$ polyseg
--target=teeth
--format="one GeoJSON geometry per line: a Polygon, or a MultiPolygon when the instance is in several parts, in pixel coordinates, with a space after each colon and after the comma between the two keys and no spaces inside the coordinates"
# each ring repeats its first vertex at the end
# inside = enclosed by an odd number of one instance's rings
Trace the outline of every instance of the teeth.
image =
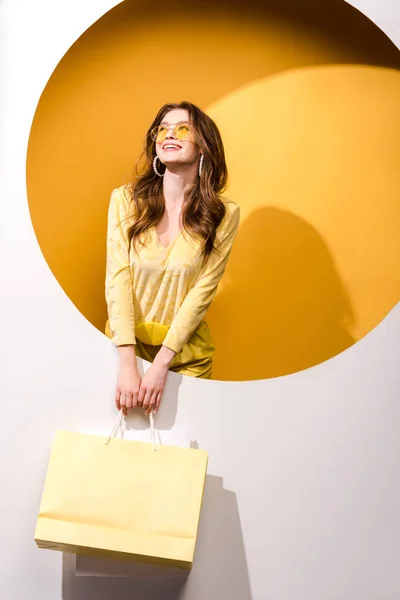
{"type": "Polygon", "coordinates": [[[163,148],[165,149],[170,148],[177,149],[180,147],[172,145],[168,145],[163,148]]]}

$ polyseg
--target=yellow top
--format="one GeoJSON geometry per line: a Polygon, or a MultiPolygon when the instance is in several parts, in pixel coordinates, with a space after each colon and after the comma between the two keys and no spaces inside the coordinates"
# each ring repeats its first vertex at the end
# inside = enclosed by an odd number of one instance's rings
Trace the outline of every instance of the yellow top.
{"type": "Polygon", "coordinates": [[[113,190],[109,204],[107,240],[106,289],[110,336],[115,345],[136,344],[136,338],[146,343],[155,345],[162,344],[178,353],[202,321],[208,308],[216,293],[218,285],[223,275],[239,225],[240,206],[226,197],[220,196],[226,207],[226,214],[217,231],[216,238],[217,248],[202,266],[201,243],[183,230],[165,248],[161,245],[154,225],[145,232],[146,247],[139,244],[129,250],[126,232],[133,210],[124,194],[124,185],[113,190]]]}

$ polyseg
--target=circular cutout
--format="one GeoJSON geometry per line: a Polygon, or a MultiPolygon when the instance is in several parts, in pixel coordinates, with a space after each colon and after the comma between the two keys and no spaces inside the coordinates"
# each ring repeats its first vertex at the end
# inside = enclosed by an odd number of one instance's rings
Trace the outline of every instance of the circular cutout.
{"type": "Polygon", "coordinates": [[[42,251],[57,280],[83,315],[103,332],[106,320],[104,288],[107,207],[111,190],[129,180],[133,165],[142,148],[144,134],[160,105],[169,100],[188,99],[205,109],[221,128],[227,155],[230,181],[226,194],[241,205],[241,225],[224,279],[207,316],[216,345],[214,379],[239,380],[266,378],[292,373],[330,358],[370,331],[399,300],[397,169],[400,122],[399,51],[368,19],[343,2],[326,2],[320,12],[307,0],[299,8],[291,2],[279,2],[275,8],[244,2],[236,12],[229,6],[193,2],[183,13],[178,3],[172,2],[168,17],[154,5],[145,8],[134,2],[123,2],[104,16],[80,37],[55,69],[39,101],[30,136],[27,160],[27,188],[32,221],[42,251]],[[179,31],[179,43],[165,47],[165,30],[179,31]]]}

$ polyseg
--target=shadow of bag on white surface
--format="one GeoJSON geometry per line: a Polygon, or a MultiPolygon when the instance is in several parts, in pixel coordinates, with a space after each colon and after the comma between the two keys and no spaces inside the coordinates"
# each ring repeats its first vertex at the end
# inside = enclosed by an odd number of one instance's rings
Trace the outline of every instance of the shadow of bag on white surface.
{"type": "Polygon", "coordinates": [[[189,571],[169,566],[167,567],[160,565],[154,565],[143,563],[135,563],[112,559],[95,557],[87,555],[76,555],[75,572],[76,576],[89,577],[125,577],[135,579],[186,579],[189,575],[189,571]]]}
{"type": "Polygon", "coordinates": [[[123,566],[114,566],[114,576],[110,573],[104,577],[77,576],[76,556],[64,554],[63,561],[63,600],[180,600],[251,600],[252,596],[238,505],[235,493],[224,488],[222,479],[215,476],[207,475],[195,559],[191,573],[186,579],[170,577],[166,578],[150,576],[130,576],[123,566]]]}

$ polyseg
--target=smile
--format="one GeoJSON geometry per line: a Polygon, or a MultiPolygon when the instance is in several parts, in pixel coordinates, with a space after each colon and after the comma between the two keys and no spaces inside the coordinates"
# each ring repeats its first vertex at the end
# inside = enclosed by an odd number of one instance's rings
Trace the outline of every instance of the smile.
{"type": "Polygon", "coordinates": [[[163,150],[169,152],[179,150],[181,149],[181,147],[173,144],[167,144],[163,146],[163,150]]]}

